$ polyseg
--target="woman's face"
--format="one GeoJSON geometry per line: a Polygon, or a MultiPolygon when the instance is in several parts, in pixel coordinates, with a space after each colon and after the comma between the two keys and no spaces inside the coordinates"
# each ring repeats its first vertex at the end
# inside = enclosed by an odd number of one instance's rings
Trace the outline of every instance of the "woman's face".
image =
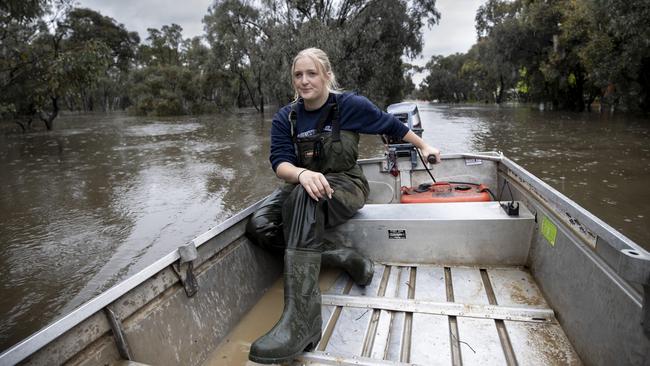
{"type": "Polygon", "coordinates": [[[325,97],[329,92],[326,85],[327,79],[327,75],[323,73],[316,63],[310,58],[310,57],[302,56],[295,63],[293,73],[293,83],[294,87],[298,92],[299,96],[303,98],[307,103],[313,103],[325,98],[325,97]]]}

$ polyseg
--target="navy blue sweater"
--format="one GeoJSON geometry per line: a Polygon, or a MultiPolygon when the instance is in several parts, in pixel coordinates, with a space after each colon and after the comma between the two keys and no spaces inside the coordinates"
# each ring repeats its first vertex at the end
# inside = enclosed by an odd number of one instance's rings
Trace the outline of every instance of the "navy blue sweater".
{"type": "MultiPolygon", "coordinates": [[[[367,134],[384,134],[403,138],[410,129],[392,115],[383,112],[365,97],[348,92],[337,95],[338,103],[340,129],[367,134]]],[[[270,160],[274,172],[280,163],[288,162],[296,166],[297,160],[291,134],[291,127],[289,119],[289,114],[291,110],[291,104],[280,109],[273,118],[271,132],[271,147],[270,160]]],[[[297,132],[299,137],[308,136],[315,133],[317,124],[323,108],[312,111],[306,111],[301,101],[297,107],[298,120],[297,125],[297,132]]],[[[333,101],[335,94],[330,94],[330,101],[333,101]]],[[[332,126],[327,126],[324,130],[330,130],[332,126]]]]}

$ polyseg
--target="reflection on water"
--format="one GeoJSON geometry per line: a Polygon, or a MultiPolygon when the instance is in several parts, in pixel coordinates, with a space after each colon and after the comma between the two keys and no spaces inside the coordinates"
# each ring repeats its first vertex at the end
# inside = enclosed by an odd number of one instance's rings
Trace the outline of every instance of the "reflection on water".
{"type": "MultiPolygon", "coordinates": [[[[0,223],[0,275],[3,280],[0,286],[0,350],[8,347],[107,288],[268,194],[279,182],[272,172],[268,161],[270,116],[263,119],[253,111],[240,111],[235,113],[194,118],[139,118],[122,115],[84,115],[63,117],[57,121],[56,131],[0,135],[0,223]]],[[[641,245],[650,248],[650,191],[645,186],[650,180],[650,121],[624,116],[543,112],[522,108],[497,108],[489,106],[448,106],[420,104],[426,139],[447,153],[458,152],[499,150],[641,245]]],[[[361,157],[373,157],[384,153],[377,136],[362,136],[361,157]]]]}

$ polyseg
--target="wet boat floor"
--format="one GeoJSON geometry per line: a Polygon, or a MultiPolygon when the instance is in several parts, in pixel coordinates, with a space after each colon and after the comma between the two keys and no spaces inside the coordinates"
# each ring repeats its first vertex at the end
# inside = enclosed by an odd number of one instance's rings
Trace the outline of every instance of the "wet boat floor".
{"type": "MultiPolygon", "coordinates": [[[[582,364],[529,272],[523,267],[480,267],[376,264],[373,282],[365,287],[355,286],[346,274],[332,270],[326,270],[321,273],[323,336],[317,347],[312,351],[304,353],[295,360],[294,364],[378,365],[420,364],[425,365],[499,365],[503,364],[542,365],[582,364]]],[[[229,335],[207,364],[255,365],[246,358],[251,342],[272,327],[282,311],[282,284],[280,279],[229,335]]]]}

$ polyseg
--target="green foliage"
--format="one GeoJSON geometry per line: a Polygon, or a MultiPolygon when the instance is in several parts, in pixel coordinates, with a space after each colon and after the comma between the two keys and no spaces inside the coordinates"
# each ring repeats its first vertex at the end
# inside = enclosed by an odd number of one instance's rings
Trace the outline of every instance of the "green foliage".
{"type": "Polygon", "coordinates": [[[605,102],[636,110],[650,111],[650,25],[647,20],[650,16],[650,2],[637,0],[631,1],[608,0],[590,2],[578,7],[571,13],[589,19],[588,25],[590,30],[585,38],[584,42],[578,50],[578,55],[586,71],[588,80],[597,88],[601,90],[601,97],[605,102]]]}
{"type": "Polygon", "coordinates": [[[466,60],[468,56],[458,53],[446,57],[440,56],[436,56],[431,59],[425,67],[429,70],[429,74],[424,80],[421,86],[425,98],[445,102],[456,102],[467,101],[472,91],[472,86],[469,80],[471,73],[480,73],[480,70],[476,69],[479,65],[466,60]]]}
{"type": "MultiPolygon", "coordinates": [[[[261,0],[214,0],[203,20],[206,36],[183,40],[181,26],[174,24],[149,29],[144,44],[135,32],[130,32],[115,20],[90,9],[74,8],[71,0],[10,0],[0,3],[0,88],[0,117],[13,119],[27,130],[34,120],[42,120],[49,130],[61,107],[73,110],[111,110],[129,108],[133,113],[148,115],[203,113],[221,108],[253,106],[263,112],[267,103],[283,104],[293,99],[289,71],[294,55],[303,48],[318,47],[328,52],[338,81],[343,87],[361,92],[381,106],[400,100],[414,91],[410,71],[415,69],[401,60],[403,56],[413,57],[422,52],[422,27],[436,25],[440,15],[435,8],[435,0],[261,0]]],[[[549,103],[558,108],[582,110],[594,101],[624,109],[650,112],[650,2],[644,0],[487,0],[478,10],[476,16],[477,42],[467,53],[433,57],[425,68],[428,73],[415,96],[449,102],[514,100],[549,103]]]]}
{"type": "Polygon", "coordinates": [[[12,118],[25,129],[29,129],[33,120],[41,119],[50,130],[60,110],[111,110],[128,108],[132,113],[146,115],[167,115],[205,113],[221,108],[253,106],[262,112],[268,103],[284,104],[293,98],[289,72],[293,56],[304,47],[320,47],[329,54],[338,80],[343,86],[359,91],[381,105],[400,100],[414,89],[413,82],[402,56],[417,56],[422,50],[422,27],[436,24],[440,15],[435,8],[435,0],[312,0],[290,1],[215,0],[204,19],[205,38],[183,39],[181,27],[177,23],[148,29],[148,35],[142,44],[137,34],[129,31],[115,20],[91,9],[75,8],[71,0],[30,0],[23,2],[10,0],[0,4],[0,30],[2,37],[0,67],[0,85],[5,92],[0,96],[0,115],[12,118]]]}
{"type": "Polygon", "coordinates": [[[18,23],[34,20],[44,14],[47,10],[48,1],[44,0],[5,0],[0,3],[0,18],[3,24],[13,20],[18,23]]]}
{"type": "Polygon", "coordinates": [[[174,115],[197,114],[204,113],[214,110],[208,105],[203,103],[200,96],[201,90],[199,86],[202,81],[200,77],[192,72],[190,68],[174,65],[155,65],[132,73],[132,87],[130,91],[130,97],[133,102],[131,110],[136,115],[152,115],[157,116],[174,115]]]}
{"type": "Polygon", "coordinates": [[[51,61],[44,72],[44,78],[47,82],[47,87],[51,96],[60,96],[84,86],[88,86],[93,84],[98,79],[98,75],[106,68],[109,62],[110,49],[103,42],[95,40],[90,40],[76,48],[63,50],[59,52],[49,61],[51,61]]]}
{"type": "Polygon", "coordinates": [[[403,67],[402,55],[418,55],[422,48],[421,30],[425,23],[435,24],[439,17],[433,0],[399,1],[390,0],[298,1],[267,0],[257,3],[240,0],[222,0],[215,2],[204,19],[208,42],[213,50],[218,50],[225,69],[239,79],[238,90],[253,100],[271,100],[279,104],[285,103],[293,98],[289,72],[293,57],[299,50],[309,47],[319,47],[329,55],[339,82],[344,86],[353,87],[381,105],[402,99],[405,88],[409,87],[403,67]]]}
{"type": "Polygon", "coordinates": [[[525,67],[519,71],[519,80],[518,80],[515,88],[518,93],[521,94],[525,95],[529,93],[529,87],[525,80],[527,79],[527,71],[525,67]]]}
{"type": "Polygon", "coordinates": [[[477,10],[476,23],[478,41],[467,54],[462,73],[456,73],[457,67],[440,62],[440,56],[434,56],[429,66],[430,75],[422,86],[424,93],[435,99],[448,100],[450,95],[457,95],[460,84],[454,77],[474,86],[471,92],[465,91],[470,100],[492,95],[495,102],[499,103],[507,98],[528,101],[550,103],[559,108],[581,111],[597,99],[603,104],[612,104],[626,109],[650,111],[650,25],[650,2],[643,0],[628,1],[618,0],[489,0],[477,10]]]}
{"type": "Polygon", "coordinates": [[[140,54],[139,61],[147,66],[158,65],[181,65],[181,52],[180,48],[183,42],[182,33],[182,26],[173,23],[170,25],[165,25],[159,30],[155,28],[147,28],[149,35],[147,38],[149,45],[142,45],[140,48],[140,54]]]}
{"type": "MultiPolygon", "coordinates": [[[[0,97],[3,113],[17,122],[25,129],[29,128],[33,120],[37,118],[43,121],[48,129],[52,129],[52,123],[59,113],[61,100],[80,88],[92,86],[109,64],[110,50],[101,40],[90,39],[73,42],[69,40],[71,29],[58,22],[56,28],[52,31],[40,20],[33,21],[24,16],[16,18],[3,18],[0,26],[6,36],[1,46],[1,53],[10,56],[3,59],[0,70],[0,82],[4,91],[0,97]]],[[[62,14],[69,14],[69,8],[62,8],[62,14]]]]}
{"type": "Polygon", "coordinates": [[[123,26],[117,26],[112,19],[104,17],[92,10],[72,8],[67,1],[54,2],[56,12],[48,13],[49,3],[41,2],[41,8],[33,18],[23,17],[2,18],[0,25],[5,36],[4,41],[0,46],[2,53],[10,56],[2,59],[0,67],[0,82],[5,92],[0,97],[0,102],[3,106],[2,114],[18,123],[24,129],[29,129],[33,120],[41,119],[49,130],[53,127],[53,122],[63,105],[73,110],[75,103],[85,102],[85,96],[103,80],[119,73],[111,73],[111,68],[128,69],[128,45],[138,42],[137,35],[127,33],[123,26]],[[54,27],[47,26],[38,16],[45,15],[52,16],[54,27]]]}
{"type": "Polygon", "coordinates": [[[419,10],[409,7],[408,2],[396,1],[384,1],[366,4],[355,17],[348,20],[347,28],[340,39],[339,45],[333,47],[333,60],[343,85],[351,85],[377,103],[383,106],[403,99],[407,84],[401,59],[402,55],[414,55],[420,53],[422,48],[421,28],[425,18],[437,23],[438,15],[430,2],[414,3],[415,8],[418,4],[430,6],[429,10],[419,10]],[[334,52],[338,48],[343,52],[334,52]]]}
{"type": "Polygon", "coordinates": [[[223,86],[229,88],[228,93],[234,95],[238,107],[245,106],[247,97],[251,104],[259,110],[263,110],[263,94],[262,85],[267,81],[266,77],[267,64],[263,49],[265,34],[261,21],[259,10],[245,2],[237,0],[226,0],[222,1],[215,1],[203,20],[206,32],[206,38],[212,49],[212,61],[218,69],[223,71],[232,82],[223,86]]]}
{"type": "Polygon", "coordinates": [[[91,41],[101,41],[109,48],[112,58],[111,66],[117,67],[121,71],[127,71],[131,66],[131,61],[135,55],[136,47],[140,41],[139,35],[135,32],[128,32],[123,24],[117,24],[115,20],[109,17],[104,16],[94,10],[81,8],[74,8],[69,13],[60,26],[66,29],[68,33],[67,42],[71,44],[81,44],[91,41]]]}

